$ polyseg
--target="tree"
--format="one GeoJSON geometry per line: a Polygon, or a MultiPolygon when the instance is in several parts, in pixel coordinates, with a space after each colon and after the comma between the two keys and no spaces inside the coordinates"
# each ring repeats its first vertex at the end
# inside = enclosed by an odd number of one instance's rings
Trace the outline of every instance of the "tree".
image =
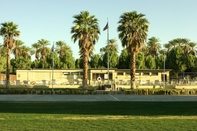
{"type": "Polygon", "coordinates": [[[156,67],[156,63],[154,58],[150,55],[149,55],[145,57],[145,65],[147,69],[155,69],[156,67]]]}
{"type": "Polygon", "coordinates": [[[67,69],[75,68],[75,60],[71,52],[65,52],[65,54],[64,55],[60,57],[60,63],[61,61],[60,68],[67,69]]]}
{"type": "Polygon", "coordinates": [[[59,55],[60,61],[61,65],[60,63],[60,68],[68,69],[69,68],[74,68],[75,66],[75,62],[74,57],[73,57],[71,48],[66,44],[67,43],[63,41],[59,41],[57,42],[56,43],[57,48],[56,51],[57,51],[59,55]]]}
{"type": "Polygon", "coordinates": [[[190,40],[188,39],[180,39],[182,40],[181,43],[182,41],[182,46],[181,47],[183,48],[185,56],[188,57],[189,53],[189,52],[191,49],[189,42],[190,44],[190,40]]]}
{"type": "MultiPolygon", "coordinates": [[[[114,68],[118,66],[118,57],[119,59],[117,52],[114,50],[109,50],[109,68],[114,68]]],[[[107,67],[108,63],[108,55],[106,52],[103,57],[103,66],[106,67],[107,67]]]]}
{"type": "Polygon", "coordinates": [[[101,56],[99,54],[95,54],[91,56],[90,64],[91,68],[97,68],[101,67],[101,63],[100,65],[101,60],[101,56]]]}
{"type": "Polygon", "coordinates": [[[14,59],[11,59],[11,64],[13,68],[13,72],[15,72],[14,68],[15,70],[16,68],[19,69],[27,69],[31,68],[31,60],[29,59],[27,59],[21,56],[18,57],[14,59]]]}
{"type": "Polygon", "coordinates": [[[75,68],[79,68],[77,69],[83,68],[83,59],[81,58],[79,58],[75,60],[75,68]]]}
{"type": "Polygon", "coordinates": [[[55,70],[56,69],[62,69],[63,67],[62,66],[62,62],[60,60],[59,56],[56,51],[52,51],[54,52],[51,51],[50,53],[47,54],[45,62],[46,60],[46,63],[45,63],[42,58],[40,61],[42,64],[39,65],[42,66],[43,66],[43,61],[45,64],[46,65],[42,68],[48,68],[52,69],[53,66],[55,70]]]}
{"type": "Polygon", "coordinates": [[[0,42],[0,72],[5,72],[6,64],[6,53],[7,51],[6,50],[0,42]]]}
{"type": "Polygon", "coordinates": [[[91,14],[87,11],[82,11],[84,12],[80,12],[80,14],[76,15],[73,16],[74,19],[73,24],[74,24],[71,30],[72,37],[71,37],[74,42],[78,41],[79,48],[80,50],[83,54],[83,87],[85,88],[87,84],[88,74],[88,62],[90,53],[92,50],[97,41],[98,41],[100,32],[98,24],[98,19],[93,15],[89,15],[91,14]]]}
{"type": "Polygon", "coordinates": [[[56,42],[57,49],[56,49],[59,54],[59,56],[64,56],[66,52],[72,53],[72,51],[70,47],[66,44],[67,43],[63,41],[60,41],[56,42]]]}
{"type": "Polygon", "coordinates": [[[38,44],[40,45],[40,49],[39,49],[41,54],[41,58],[44,60],[45,60],[47,55],[50,51],[50,49],[46,46],[49,45],[50,45],[48,40],[42,39],[40,40],[38,40],[38,44]]]}
{"type": "Polygon", "coordinates": [[[187,64],[186,65],[187,69],[186,70],[187,72],[191,72],[193,68],[194,68],[196,63],[195,63],[197,59],[196,56],[195,56],[191,54],[189,54],[186,59],[187,60],[185,60],[187,64]]]}
{"type": "Polygon", "coordinates": [[[20,56],[26,59],[32,60],[31,59],[31,48],[30,48],[26,46],[21,46],[20,49],[20,56]]]}
{"type": "Polygon", "coordinates": [[[18,68],[30,68],[31,64],[31,55],[30,53],[31,49],[29,47],[25,46],[21,46],[22,44],[20,43],[24,43],[22,41],[18,41],[18,43],[16,40],[16,42],[17,46],[14,48],[13,52],[15,55],[15,59],[11,59],[11,64],[13,72],[15,72],[15,69],[18,68]]]}
{"type": "MultiPolygon", "coordinates": [[[[174,39],[168,42],[171,46],[171,48],[174,48],[178,46],[178,43],[177,43],[179,40],[174,39]]],[[[179,45],[180,45],[180,44],[179,43],[179,45]]]]}
{"type": "Polygon", "coordinates": [[[161,48],[161,46],[159,42],[159,39],[155,37],[151,37],[151,39],[150,37],[147,43],[148,52],[150,52],[148,54],[155,58],[157,56],[158,56],[159,51],[161,48]]]}
{"type": "Polygon", "coordinates": [[[191,51],[190,49],[189,54],[191,54],[195,56],[196,54],[196,50],[194,48],[197,44],[197,43],[193,42],[190,42],[189,44],[191,48],[191,51]]]}
{"type": "Polygon", "coordinates": [[[7,71],[5,70],[6,66],[6,57],[0,55],[0,71],[1,73],[7,71]]]}
{"type": "Polygon", "coordinates": [[[173,74],[176,78],[177,80],[178,78],[179,73],[183,73],[181,72],[185,71],[186,67],[186,55],[185,57],[183,49],[179,46],[176,47],[172,49],[171,50],[167,56],[166,59],[166,68],[171,69],[172,69],[172,72],[173,74]]]}
{"type": "Polygon", "coordinates": [[[121,41],[123,47],[126,47],[130,56],[130,69],[131,89],[136,88],[135,76],[136,70],[136,58],[135,58],[141,47],[145,42],[147,38],[148,26],[149,23],[147,19],[143,17],[146,15],[140,13],[139,15],[136,11],[132,11],[134,12],[126,12],[121,15],[118,23],[119,25],[117,29],[119,33],[119,37],[121,41]]]}
{"type": "MultiPolygon", "coordinates": [[[[172,48],[172,45],[170,43],[165,43],[167,44],[164,44],[165,49],[166,47],[166,54],[170,54],[169,53],[172,48]]],[[[164,53],[161,49],[160,52],[160,54],[163,54],[164,53]]]]}
{"type": "Polygon", "coordinates": [[[164,54],[160,54],[159,56],[155,57],[156,69],[163,69],[164,67],[164,54]]]}
{"type": "Polygon", "coordinates": [[[35,57],[38,61],[40,57],[40,51],[41,45],[38,43],[34,43],[33,45],[32,43],[32,48],[36,50],[34,50],[35,56],[35,57]]]}
{"type": "Polygon", "coordinates": [[[102,52],[104,52],[103,59],[103,64],[106,68],[108,64],[108,55],[109,57],[109,67],[112,68],[117,67],[118,63],[118,46],[116,42],[118,41],[115,39],[111,39],[107,42],[109,43],[104,47],[99,50],[102,52]]]}
{"type": "Polygon", "coordinates": [[[130,58],[127,50],[125,49],[123,49],[119,57],[119,63],[118,61],[119,65],[118,63],[118,69],[128,69],[130,66],[129,62],[130,58]]]}
{"type": "Polygon", "coordinates": [[[108,51],[112,51],[113,50],[118,53],[118,49],[117,40],[115,39],[109,39],[108,44],[104,47],[99,50],[102,52],[107,53],[108,51]]]}
{"type": "Polygon", "coordinates": [[[18,29],[18,25],[12,22],[6,22],[1,24],[0,35],[3,37],[4,41],[4,46],[7,50],[7,56],[6,61],[7,61],[6,66],[7,70],[6,68],[6,88],[9,89],[10,85],[10,54],[13,49],[15,46],[15,41],[16,41],[15,39],[20,36],[20,31],[18,29]]]}
{"type": "Polygon", "coordinates": [[[15,58],[19,57],[21,54],[21,46],[24,45],[24,42],[20,40],[16,40],[15,44],[15,48],[13,49],[13,53],[15,56],[15,58]]]}
{"type": "Polygon", "coordinates": [[[146,68],[145,65],[145,58],[144,53],[140,52],[138,54],[137,52],[136,59],[136,69],[145,69],[146,68]]]}
{"type": "Polygon", "coordinates": [[[4,57],[8,56],[6,55],[7,51],[5,47],[4,49],[4,45],[0,44],[0,56],[4,57]]]}

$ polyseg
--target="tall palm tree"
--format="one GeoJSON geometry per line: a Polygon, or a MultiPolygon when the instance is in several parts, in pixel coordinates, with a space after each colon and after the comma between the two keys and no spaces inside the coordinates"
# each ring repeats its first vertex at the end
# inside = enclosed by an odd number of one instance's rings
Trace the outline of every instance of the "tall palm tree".
{"type": "Polygon", "coordinates": [[[108,44],[104,47],[99,50],[102,52],[108,52],[109,50],[113,50],[118,53],[118,49],[117,40],[115,39],[109,39],[108,44]]]}
{"type": "Polygon", "coordinates": [[[30,48],[26,46],[21,46],[20,53],[21,51],[21,56],[25,58],[26,59],[31,59],[31,48],[30,48]]]}
{"type": "Polygon", "coordinates": [[[182,46],[184,42],[184,39],[180,38],[176,38],[176,39],[171,40],[175,42],[173,43],[175,43],[179,46],[182,46]]]}
{"type": "Polygon", "coordinates": [[[146,15],[140,13],[139,15],[136,11],[132,11],[134,12],[126,12],[121,15],[118,24],[119,24],[117,29],[119,33],[119,37],[121,41],[123,47],[126,47],[131,57],[130,58],[130,69],[131,89],[136,88],[135,78],[136,68],[136,55],[139,51],[142,45],[143,45],[147,38],[148,27],[149,23],[147,19],[143,17],[146,15]]]}
{"type": "Polygon", "coordinates": [[[4,46],[7,50],[7,59],[6,57],[7,61],[6,59],[7,62],[6,67],[7,65],[6,74],[6,88],[9,89],[10,85],[10,54],[13,49],[15,46],[15,42],[16,40],[14,39],[20,36],[20,31],[18,29],[18,25],[12,22],[4,22],[6,23],[1,23],[0,35],[3,37],[4,41],[4,46]]]}
{"type": "Polygon", "coordinates": [[[174,48],[178,45],[177,40],[173,39],[175,40],[172,40],[168,42],[171,46],[171,48],[174,48]]]}
{"type": "Polygon", "coordinates": [[[21,47],[24,43],[24,42],[20,40],[16,40],[15,44],[15,48],[13,49],[13,53],[15,56],[15,58],[21,55],[21,47]]]}
{"type": "Polygon", "coordinates": [[[38,43],[34,43],[33,45],[32,43],[32,48],[36,50],[33,50],[33,52],[35,53],[35,57],[38,61],[40,57],[40,51],[41,45],[38,43]]]}
{"type": "Polygon", "coordinates": [[[64,56],[66,52],[72,52],[71,48],[65,43],[67,42],[61,41],[57,41],[56,43],[57,49],[58,54],[59,52],[59,56],[64,56]]]}
{"type": "Polygon", "coordinates": [[[157,56],[159,51],[161,48],[161,46],[159,42],[159,39],[155,37],[151,37],[151,39],[150,37],[147,43],[147,47],[149,52],[149,56],[150,55],[154,57],[156,57],[157,56]]]}
{"type": "Polygon", "coordinates": [[[116,63],[117,62],[113,61],[113,60],[117,53],[117,57],[118,55],[118,49],[117,40],[115,39],[109,39],[107,43],[109,43],[104,47],[100,49],[101,54],[102,52],[101,57],[103,57],[103,66],[107,67],[109,63],[109,68],[114,67],[111,65],[114,65],[115,67],[116,63]]]}
{"type": "MultiPolygon", "coordinates": [[[[166,54],[167,56],[172,48],[172,45],[170,43],[166,43],[165,45],[164,43],[164,48],[166,48],[166,54]]],[[[164,53],[159,53],[162,54],[164,53]]]]}
{"type": "Polygon", "coordinates": [[[43,60],[47,60],[46,59],[47,54],[50,52],[50,49],[46,46],[51,44],[48,42],[50,41],[43,39],[39,40],[38,39],[38,43],[41,47],[40,48],[41,57],[43,60]]]}
{"type": "Polygon", "coordinates": [[[182,46],[181,46],[184,51],[185,56],[188,57],[189,53],[189,52],[191,49],[189,42],[190,44],[190,40],[185,38],[180,40],[182,40],[181,43],[182,41],[182,46]]]}
{"type": "Polygon", "coordinates": [[[83,11],[79,13],[81,14],[75,15],[73,17],[74,19],[73,24],[74,24],[72,28],[71,27],[71,32],[72,36],[71,37],[74,42],[78,41],[79,49],[80,49],[80,53],[83,53],[83,87],[85,88],[87,84],[88,76],[88,62],[90,53],[92,50],[97,41],[98,41],[100,32],[98,24],[98,19],[93,15],[89,15],[91,14],[87,11],[83,11]]]}

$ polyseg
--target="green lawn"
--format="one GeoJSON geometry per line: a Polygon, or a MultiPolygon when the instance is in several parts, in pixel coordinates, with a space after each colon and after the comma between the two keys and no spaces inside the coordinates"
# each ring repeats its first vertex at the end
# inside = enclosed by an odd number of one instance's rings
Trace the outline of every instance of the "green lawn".
{"type": "Polygon", "coordinates": [[[0,102],[0,131],[53,131],[67,131],[71,130],[76,131],[103,131],[107,130],[114,131],[123,131],[121,130],[130,131],[167,131],[165,130],[174,131],[197,131],[197,102],[0,102]]]}

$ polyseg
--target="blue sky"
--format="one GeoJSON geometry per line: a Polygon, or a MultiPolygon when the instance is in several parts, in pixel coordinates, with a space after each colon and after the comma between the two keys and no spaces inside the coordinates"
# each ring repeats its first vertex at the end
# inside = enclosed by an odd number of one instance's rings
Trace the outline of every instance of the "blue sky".
{"type": "MultiPolygon", "coordinates": [[[[71,39],[71,35],[70,30],[72,26],[73,18],[74,15],[78,14],[82,11],[89,11],[91,15],[95,15],[99,20],[99,25],[101,32],[99,40],[95,46],[95,53],[99,53],[100,48],[106,46],[107,32],[101,31],[107,22],[107,16],[109,19],[109,39],[116,39],[119,46],[119,53],[123,49],[120,42],[118,38],[118,34],[117,29],[119,18],[122,13],[135,10],[139,13],[143,13],[150,23],[149,27],[148,38],[153,36],[159,38],[161,44],[164,44],[171,40],[175,38],[187,38],[192,41],[197,42],[197,16],[196,14],[197,10],[196,6],[197,2],[196,0],[112,0],[45,0],[11,0],[7,1],[3,0],[0,0],[0,23],[11,21],[18,24],[21,35],[19,39],[23,41],[27,46],[31,47],[32,44],[43,38],[50,41],[52,47],[52,43],[61,40],[66,42],[70,46],[73,51],[74,58],[79,58],[78,52],[79,50],[78,43],[74,43],[71,39]]],[[[3,43],[3,39],[4,38],[0,37],[0,43],[3,43]]]]}

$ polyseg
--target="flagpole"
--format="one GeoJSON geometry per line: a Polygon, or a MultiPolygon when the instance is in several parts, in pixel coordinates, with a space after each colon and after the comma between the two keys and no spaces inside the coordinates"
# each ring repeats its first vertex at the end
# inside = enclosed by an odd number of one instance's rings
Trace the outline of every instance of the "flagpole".
{"type": "Polygon", "coordinates": [[[164,81],[163,79],[164,83],[164,89],[165,87],[165,81],[166,83],[165,78],[165,49],[164,51],[164,73],[163,77],[164,81]]]}
{"type": "Polygon", "coordinates": [[[54,43],[53,41],[52,52],[52,95],[54,91],[54,89],[53,91],[54,79],[54,43]]]}
{"type": "MultiPolygon", "coordinates": [[[[108,87],[109,85],[109,49],[108,51],[107,57],[108,61],[107,65],[108,69],[108,87]]],[[[107,20],[108,25],[107,32],[107,43],[109,46],[109,28],[108,17],[107,20]]]]}
{"type": "MultiPolygon", "coordinates": [[[[108,17],[107,19],[107,23],[103,29],[103,31],[107,30],[107,45],[109,45],[109,28],[108,17]]],[[[109,50],[107,50],[107,63],[108,77],[108,87],[109,85],[109,50]]]]}

